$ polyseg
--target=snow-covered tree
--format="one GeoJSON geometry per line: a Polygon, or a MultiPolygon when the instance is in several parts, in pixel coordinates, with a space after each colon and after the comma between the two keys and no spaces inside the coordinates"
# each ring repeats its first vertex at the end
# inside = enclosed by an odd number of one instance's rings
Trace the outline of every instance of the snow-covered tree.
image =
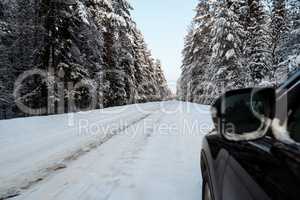
{"type": "Polygon", "coordinates": [[[127,1],[123,0],[117,0],[114,2],[115,12],[116,14],[123,19],[125,23],[119,25],[118,32],[118,41],[116,49],[117,49],[118,64],[124,71],[124,88],[127,96],[123,99],[128,103],[132,103],[134,102],[136,86],[135,85],[136,80],[135,79],[134,60],[134,56],[136,53],[134,50],[134,33],[137,29],[135,24],[131,17],[130,12],[133,8],[131,6],[127,1]]]}
{"type": "Polygon", "coordinates": [[[147,46],[143,37],[142,33],[138,30],[134,32],[134,39],[135,37],[134,48],[136,53],[134,57],[135,62],[134,65],[135,69],[136,85],[137,86],[135,100],[138,102],[145,102],[147,98],[147,90],[148,90],[147,86],[148,82],[147,73],[147,65],[148,65],[146,57],[147,46]]]}
{"type": "Polygon", "coordinates": [[[180,82],[183,101],[184,100],[199,102],[204,92],[204,88],[209,85],[208,77],[206,73],[209,69],[209,65],[211,53],[210,43],[212,38],[211,35],[211,29],[213,25],[214,21],[213,14],[213,4],[205,0],[201,0],[198,4],[196,10],[196,15],[193,20],[192,24],[189,30],[188,34],[185,39],[185,44],[183,52],[183,56],[182,75],[180,82]]]}
{"type": "Polygon", "coordinates": [[[1,118],[5,118],[8,114],[8,112],[11,112],[13,102],[11,96],[12,98],[11,92],[13,83],[12,72],[10,69],[11,63],[9,57],[9,51],[14,39],[12,36],[11,32],[11,28],[8,23],[11,19],[11,17],[7,11],[9,7],[10,6],[6,3],[1,1],[0,4],[0,78],[1,76],[0,85],[0,120],[1,118]]]}
{"type": "Polygon", "coordinates": [[[278,79],[284,77],[284,74],[288,73],[288,67],[286,64],[287,53],[286,44],[288,40],[289,29],[288,14],[287,10],[286,1],[284,0],[274,0],[273,4],[273,8],[271,22],[271,26],[272,50],[272,54],[273,60],[272,64],[276,67],[276,73],[275,78],[278,79]]]}
{"type": "Polygon", "coordinates": [[[215,13],[217,4],[205,1],[200,1],[197,7],[196,17],[194,18],[195,24],[194,38],[192,51],[193,53],[193,62],[191,66],[191,73],[193,78],[191,82],[190,82],[188,86],[191,93],[190,97],[193,102],[204,102],[207,89],[211,86],[210,75],[211,68],[210,64],[213,51],[211,47],[212,42],[214,34],[213,31],[214,24],[216,23],[215,18],[215,13]]]}
{"type": "Polygon", "coordinates": [[[163,74],[161,67],[157,65],[154,60],[150,51],[149,50],[141,33],[137,28],[134,32],[134,52],[135,50],[134,59],[134,64],[136,87],[135,100],[138,102],[145,102],[149,100],[160,100],[161,98],[160,91],[160,87],[166,87],[165,90],[167,90],[167,85],[165,84],[161,85],[159,79],[165,80],[165,77],[161,74],[163,74]],[[160,77],[160,75],[163,76],[164,77],[160,77]]]}
{"type": "Polygon", "coordinates": [[[181,100],[186,101],[188,101],[191,94],[190,95],[190,91],[188,88],[189,83],[192,79],[192,74],[190,73],[191,67],[192,62],[193,64],[193,43],[194,29],[193,24],[189,29],[189,31],[186,37],[185,38],[184,48],[182,52],[183,57],[182,72],[179,82],[180,89],[178,91],[177,89],[178,95],[179,95],[181,100]]]}
{"type": "Polygon", "coordinates": [[[162,66],[162,64],[160,60],[158,58],[155,62],[155,76],[156,84],[159,90],[157,95],[158,97],[158,99],[157,100],[166,98],[170,96],[170,91],[167,86],[167,82],[163,73],[162,66]]]}
{"type": "Polygon", "coordinates": [[[251,83],[255,85],[259,85],[263,82],[269,82],[273,79],[275,69],[272,65],[272,57],[270,43],[271,45],[271,39],[269,36],[269,29],[267,25],[267,16],[263,6],[261,0],[248,0],[248,13],[247,20],[248,32],[245,55],[248,59],[247,61],[250,72],[252,78],[251,83]]]}
{"type": "Polygon", "coordinates": [[[120,105],[142,101],[144,102],[161,99],[159,95],[164,86],[160,86],[164,79],[161,67],[156,64],[139,30],[130,15],[131,7],[127,0],[81,0],[61,1],[43,0],[39,1],[31,0],[12,0],[8,2],[0,1],[0,67],[1,82],[0,89],[0,109],[5,108],[5,116],[1,114],[0,118],[26,115],[18,110],[13,98],[14,82],[25,71],[35,69],[45,72],[48,76],[30,75],[18,86],[20,94],[17,100],[32,108],[39,108],[44,107],[48,108],[48,114],[76,111],[74,106],[69,106],[73,101],[78,109],[88,108],[91,101],[96,99],[97,108],[120,105]]]}
{"type": "Polygon", "coordinates": [[[104,100],[105,98],[104,105],[105,107],[109,106],[118,105],[122,105],[125,103],[124,100],[126,95],[124,78],[125,79],[123,66],[120,66],[116,59],[118,59],[114,56],[117,54],[116,43],[115,27],[110,23],[112,22],[108,22],[108,25],[106,26],[106,30],[104,33],[104,49],[105,47],[104,56],[104,61],[105,65],[104,70],[104,84],[108,86],[106,88],[104,91],[104,100]]]}
{"type": "MultiPolygon", "coordinates": [[[[241,62],[243,43],[242,41],[245,37],[243,27],[239,22],[239,10],[240,6],[238,1],[228,0],[222,3],[219,3],[216,14],[216,20],[212,29],[212,34],[213,38],[211,43],[212,51],[208,74],[208,77],[210,77],[210,82],[214,84],[216,88],[212,89],[206,90],[206,96],[213,95],[217,97],[222,92],[225,90],[240,88],[244,87],[247,79],[247,68],[243,66],[241,62]]],[[[207,103],[212,100],[209,98],[207,103]]]]}
{"type": "Polygon", "coordinates": [[[219,89],[230,89],[244,87],[274,85],[286,78],[288,74],[299,68],[300,56],[300,2],[297,0],[222,0],[216,1],[200,0],[196,9],[196,16],[193,20],[192,25],[185,39],[185,44],[183,52],[183,57],[182,74],[178,82],[178,94],[181,100],[185,100],[202,103],[212,103],[223,91],[219,89]]]}
{"type": "Polygon", "coordinates": [[[289,13],[290,29],[287,42],[286,45],[286,49],[287,55],[285,63],[288,65],[289,72],[291,72],[300,68],[300,2],[297,0],[289,0],[289,4],[288,7],[289,13]]]}

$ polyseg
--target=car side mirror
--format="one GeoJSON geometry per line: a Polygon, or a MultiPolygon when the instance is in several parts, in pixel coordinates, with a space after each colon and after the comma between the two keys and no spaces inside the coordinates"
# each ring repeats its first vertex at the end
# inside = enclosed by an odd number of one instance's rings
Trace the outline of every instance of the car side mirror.
{"type": "Polygon", "coordinates": [[[247,89],[233,90],[226,93],[218,99],[212,107],[212,117],[217,130],[221,134],[227,139],[233,141],[244,141],[253,140],[261,138],[265,136],[271,124],[274,117],[275,103],[275,90],[272,88],[249,88],[247,89]]]}

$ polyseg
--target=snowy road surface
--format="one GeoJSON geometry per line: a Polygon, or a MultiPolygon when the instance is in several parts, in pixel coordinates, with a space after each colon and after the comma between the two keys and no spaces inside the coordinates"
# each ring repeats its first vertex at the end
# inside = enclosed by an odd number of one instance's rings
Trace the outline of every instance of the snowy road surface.
{"type": "Polygon", "coordinates": [[[212,126],[208,107],[194,104],[172,101],[162,103],[152,103],[127,106],[69,115],[59,115],[47,117],[40,117],[0,121],[0,128],[1,132],[0,139],[0,198],[36,200],[73,200],[77,199],[82,200],[161,200],[201,200],[201,178],[199,162],[202,137],[212,126]]]}

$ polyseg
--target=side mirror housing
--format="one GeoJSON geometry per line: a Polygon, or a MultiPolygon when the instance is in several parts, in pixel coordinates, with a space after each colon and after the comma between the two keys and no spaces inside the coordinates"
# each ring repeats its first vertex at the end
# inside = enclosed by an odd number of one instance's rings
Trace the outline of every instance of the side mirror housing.
{"type": "Polygon", "coordinates": [[[218,99],[212,107],[212,117],[216,128],[219,133],[227,139],[233,141],[244,141],[253,140],[261,138],[265,136],[271,124],[274,117],[275,103],[275,90],[272,88],[249,88],[247,89],[234,90],[227,92],[218,99]]]}

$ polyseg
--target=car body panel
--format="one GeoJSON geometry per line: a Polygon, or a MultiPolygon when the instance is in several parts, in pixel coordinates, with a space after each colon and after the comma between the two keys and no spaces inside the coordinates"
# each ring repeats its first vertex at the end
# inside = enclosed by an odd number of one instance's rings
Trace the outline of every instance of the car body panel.
{"type": "Polygon", "coordinates": [[[294,159],[289,159],[289,165],[287,162],[287,153],[293,158],[290,151],[286,149],[284,144],[279,143],[274,139],[270,137],[266,137],[260,140],[247,142],[233,142],[227,141],[220,135],[215,133],[206,136],[203,142],[203,147],[202,154],[205,155],[206,161],[202,161],[205,165],[211,179],[211,185],[215,200],[230,200],[251,199],[255,200],[284,199],[299,199],[300,195],[299,185],[300,186],[299,178],[300,170],[299,168],[292,168],[300,165],[296,163],[294,159]]]}
{"type": "MultiPolygon", "coordinates": [[[[204,137],[203,141],[201,161],[202,169],[203,173],[208,173],[210,178],[211,188],[215,200],[270,200],[300,200],[300,144],[296,142],[287,142],[280,139],[273,133],[271,127],[266,136],[260,139],[249,141],[236,142],[227,140],[220,134],[214,131],[204,137]]],[[[300,88],[300,70],[277,89],[277,108],[276,106],[278,117],[287,117],[283,120],[288,120],[290,112],[295,108],[299,108],[300,88]],[[285,109],[289,112],[284,113],[285,109]]]]}

